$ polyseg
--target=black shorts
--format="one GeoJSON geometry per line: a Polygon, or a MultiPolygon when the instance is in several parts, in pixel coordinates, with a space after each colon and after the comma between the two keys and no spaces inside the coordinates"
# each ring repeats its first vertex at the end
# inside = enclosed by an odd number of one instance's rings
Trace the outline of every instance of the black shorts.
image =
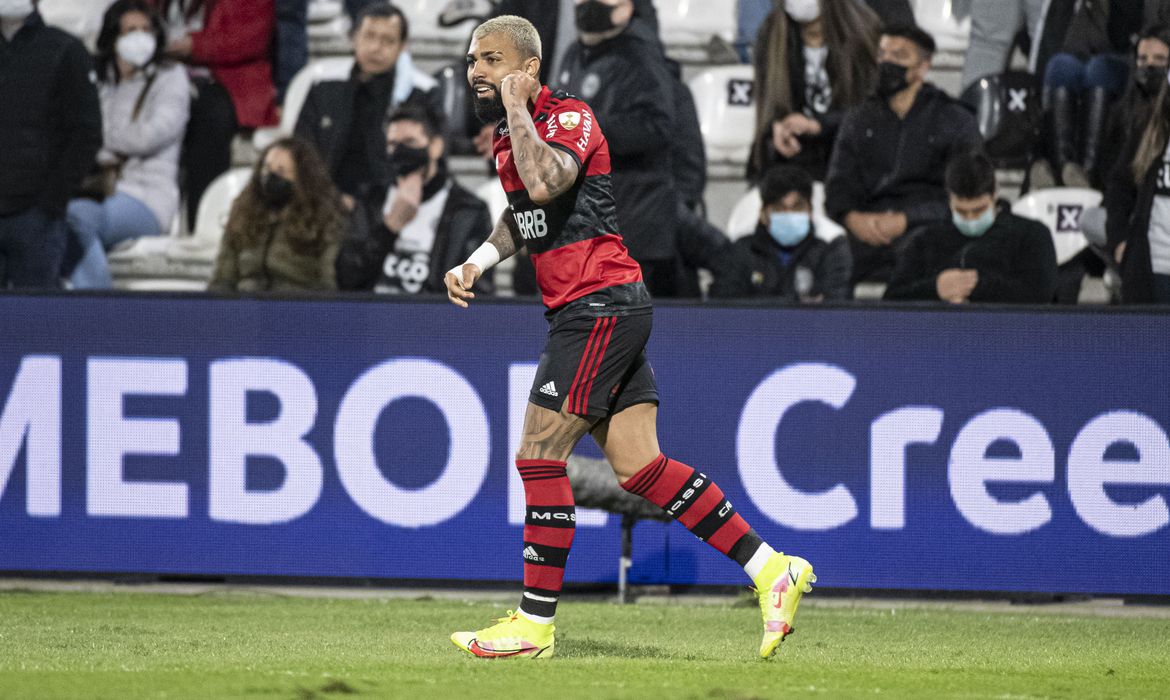
{"type": "Polygon", "coordinates": [[[595,316],[582,314],[558,315],[550,321],[548,341],[542,354],[530,395],[531,403],[559,412],[563,407],[567,412],[589,418],[602,419],[638,403],[658,403],[658,393],[653,371],[645,355],[645,346],[651,332],[652,316],[649,312],[630,315],[595,316]]]}

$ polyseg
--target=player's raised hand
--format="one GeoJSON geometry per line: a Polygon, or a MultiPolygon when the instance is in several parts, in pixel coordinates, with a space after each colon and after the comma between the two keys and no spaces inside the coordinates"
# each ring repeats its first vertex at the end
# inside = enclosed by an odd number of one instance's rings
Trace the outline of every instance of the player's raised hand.
{"type": "Polygon", "coordinates": [[[507,74],[501,83],[501,98],[504,103],[505,107],[522,107],[526,108],[529,101],[535,101],[540,93],[541,85],[537,80],[525,72],[517,70],[507,74]]]}
{"type": "Polygon", "coordinates": [[[468,308],[467,301],[476,297],[470,289],[482,274],[480,267],[472,263],[466,263],[451,269],[445,275],[444,280],[448,293],[449,300],[454,304],[463,308],[468,308]]]}

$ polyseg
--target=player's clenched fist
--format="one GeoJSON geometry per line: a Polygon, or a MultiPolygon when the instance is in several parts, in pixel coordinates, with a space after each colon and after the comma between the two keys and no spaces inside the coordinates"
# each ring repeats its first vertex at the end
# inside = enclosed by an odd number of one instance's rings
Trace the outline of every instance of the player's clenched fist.
{"type": "Polygon", "coordinates": [[[454,304],[464,308],[468,308],[467,300],[473,299],[475,296],[471,288],[481,275],[482,271],[479,266],[472,263],[464,263],[463,265],[453,268],[445,274],[444,280],[448,293],[449,300],[454,304]]]}
{"type": "Polygon", "coordinates": [[[540,94],[541,84],[530,75],[522,71],[513,71],[504,78],[501,84],[502,100],[506,107],[518,106],[526,108],[529,101],[535,101],[540,94]]]}

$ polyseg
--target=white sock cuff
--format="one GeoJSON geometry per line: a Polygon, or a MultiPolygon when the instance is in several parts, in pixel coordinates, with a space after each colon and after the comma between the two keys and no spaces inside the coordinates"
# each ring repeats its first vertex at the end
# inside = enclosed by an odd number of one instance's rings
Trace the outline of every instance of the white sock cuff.
{"type": "Polygon", "coordinates": [[[533,622],[540,624],[552,624],[554,621],[554,617],[544,617],[532,614],[522,609],[517,611],[518,614],[533,622]]]}
{"type": "Polygon", "coordinates": [[[754,581],[761,572],[765,565],[772,555],[776,553],[767,543],[761,543],[758,549],[744,566],[745,573],[754,581]]]}

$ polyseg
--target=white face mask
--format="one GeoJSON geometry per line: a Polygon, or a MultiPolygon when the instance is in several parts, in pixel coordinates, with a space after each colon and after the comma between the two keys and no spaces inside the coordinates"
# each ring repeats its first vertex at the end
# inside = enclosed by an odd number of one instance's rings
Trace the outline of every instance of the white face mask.
{"type": "Polygon", "coordinates": [[[115,45],[115,49],[119,58],[138,68],[145,66],[154,57],[157,47],[156,37],[149,32],[138,30],[120,36],[115,45]]]}
{"type": "Polygon", "coordinates": [[[0,18],[11,20],[18,19],[23,19],[32,14],[34,9],[32,0],[0,0],[0,18]]]}
{"type": "Polygon", "coordinates": [[[819,5],[819,0],[785,0],[785,12],[795,21],[802,24],[814,21],[820,16],[821,12],[819,5]]]}

